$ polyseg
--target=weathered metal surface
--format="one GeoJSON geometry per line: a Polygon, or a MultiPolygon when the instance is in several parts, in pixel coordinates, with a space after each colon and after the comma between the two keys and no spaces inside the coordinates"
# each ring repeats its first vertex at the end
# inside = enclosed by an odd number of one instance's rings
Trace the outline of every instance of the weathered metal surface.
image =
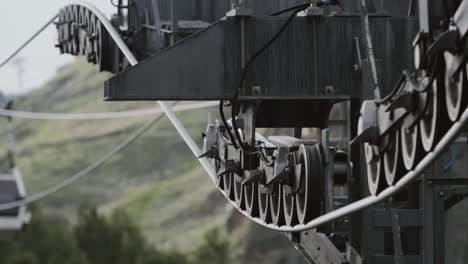
{"type": "MultiPolygon", "coordinates": [[[[422,222],[423,212],[422,210],[407,209],[394,209],[398,215],[399,219],[399,225],[405,227],[410,226],[417,227],[422,226],[422,222]]],[[[390,227],[392,226],[392,216],[390,210],[384,209],[376,209],[372,211],[373,226],[377,228],[390,227]]]]}
{"type": "MultiPolygon", "coordinates": [[[[361,96],[361,72],[355,68],[356,62],[353,37],[362,38],[359,16],[337,16],[335,17],[318,17],[296,18],[282,36],[255,61],[250,68],[239,96],[270,97],[320,97],[361,96]]],[[[138,65],[112,77],[106,84],[105,96],[106,100],[209,100],[230,99],[235,94],[242,70],[241,61],[240,21],[234,17],[215,24],[168,48],[149,58],[138,65]]],[[[382,89],[385,95],[391,90],[398,79],[402,69],[411,68],[412,60],[410,43],[416,31],[416,20],[411,18],[377,17],[370,17],[371,26],[376,58],[386,58],[379,68],[382,73],[382,89]]],[[[278,30],[286,19],[282,17],[251,17],[245,21],[245,53],[247,59],[263,46],[278,30]]]]}
{"type": "Polygon", "coordinates": [[[347,264],[349,263],[344,257],[342,253],[337,249],[333,243],[325,234],[311,230],[306,232],[286,234],[287,236],[295,246],[298,250],[304,257],[308,263],[321,264],[321,263],[338,264],[347,264]]]}
{"type": "Polygon", "coordinates": [[[223,61],[223,45],[224,39],[223,22],[219,22],[196,34],[158,53],[152,57],[121,73],[116,75],[106,82],[105,93],[106,100],[177,100],[183,96],[195,100],[218,99],[235,92],[231,89],[227,89],[224,78],[225,72],[223,61]]]}

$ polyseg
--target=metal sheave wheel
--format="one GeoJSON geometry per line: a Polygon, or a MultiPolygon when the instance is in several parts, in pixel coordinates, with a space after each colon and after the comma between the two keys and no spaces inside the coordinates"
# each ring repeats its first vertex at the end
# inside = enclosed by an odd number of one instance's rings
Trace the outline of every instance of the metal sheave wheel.
{"type": "Polygon", "coordinates": [[[444,52],[444,56],[446,68],[445,77],[445,99],[447,111],[449,119],[453,122],[457,121],[461,113],[464,108],[463,101],[466,101],[467,92],[464,87],[466,80],[465,74],[463,70],[454,76],[454,74],[457,69],[457,65],[461,64],[461,57],[455,56],[448,52],[444,52]]]}
{"type": "Polygon", "coordinates": [[[321,215],[324,201],[323,192],[324,191],[323,184],[323,170],[319,147],[318,145],[301,145],[298,152],[298,158],[301,165],[300,189],[296,195],[296,209],[299,223],[304,224],[321,215]]]}
{"type": "Polygon", "coordinates": [[[400,153],[401,153],[404,166],[405,166],[406,170],[412,170],[419,161],[420,157],[421,149],[419,136],[419,126],[416,124],[412,126],[409,124],[403,124],[400,130],[401,144],[401,149],[400,153]]]}
{"type": "Polygon", "coordinates": [[[245,209],[249,216],[254,217],[258,217],[259,215],[258,193],[258,186],[255,182],[244,186],[245,205],[245,209]]]}
{"type": "Polygon", "coordinates": [[[71,54],[74,55],[79,55],[79,42],[78,29],[79,11],[79,7],[75,5],[71,7],[71,17],[72,21],[70,25],[71,39],[70,37],[71,45],[71,54]]]}
{"type": "Polygon", "coordinates": [[[400,135],[398,130],[391,132],[387,137],[387,144],[383,155],[383,159],[385,176],[387,184],[391,186],[398,181],[403,174],[403,170],[402,157],[400,151],[400,135]]]}
{"type": "Polygon", "coordinates": [[[79,55],[85,55],[86,53],[86,42],[87,28],[86,13],[88,13],[87,9],[83,7],[80,7],[79,12],[78,27],[79,47],[79,55]]]}
{"type": "Polygon", "coordinates": [[[232,179],[233,179],[234,198],[235,203],[238,208],[242,210],[246,209],[245,208],[245,203],[243,189],[241,182],[241,180],[238,176],[234,174],[232,179]]]}
{"type": "Polygon", "coordinates": [[[62,8],[59,12],[58,19],[59,17],[57,28],[58,26],[58,32],[57,39],[59,46],[60,52],[61,54],[65,53],[64,36],[65,27],[63,23],[65,22],[65,14],[63,9],[62,8]]]}
{"type": "Polygon", "coordinates": [[[297,214],[295,204],[295,200],[296,198],[294,194],[290,193],[288,193],[286,189],[288,187],[284,186],[283,187],[282,194],[282,198],[284,214],[285,221],[286,225],[291,226],[295,226],[298,222],[297,214]]]}
{"type": "Polygon", "coordinates": [[[93,51],[95,55],[95,63],[97,64],[99,71],[102,71],[102,67],[101,63],[102,59],[102,35],[103,37],[101,22],[97,19],[96,18],[95,23],[93,46],[93,51]]]}
{"type": "Polygon", "coordinates": [[[383,167],[382,163],[383,159],[379,149],[379,147],[371,145],[367,143],[364,143],[364,148],[366,164],[367,172],[367,177],[369,192],[373,195],[377,194],[386,187],[386,182],[383,178],[383,167]]]}
{"type": "Polygon", "coordinates": [[[225,193],[225,194],[229,199],[233,200],[234,196],[234,192],[233,181],[234,181],[233,176],[231,173],[224,173],[222,177],[223,177],[222,182],[223,180],[223,189],[225,193]]]}
{"type": "Polygon", "coordinates": [[[71,43],[72,35],[71,31],[72,17],[72,13],[71,8],[72,7],[68,6],[64,9],[65,15],[65,19],[66,23],[64,25],[64,37],[66,48],[66,53],[72,54],[72,41],[71,43]]]}
{"type": "MultiPolygon", "coordinates": [[[[223,190],[224,188],[224,184],[223,177],[221,176],[216,175],[215,179],[216,183],[216,185],[218,188],[223,190]]],[[[220,170],[220,162],[217,158],[214,163],[215,167],[215,170],[216,172],[220,170]]]]}
{"type": "Polygon", "coordinates": [[[284,211],[285,224],[289,226],[295,226],[298,222],[296,207],[296,194],[295,194],[297,186],[299,186],[300,182],[300,175],[297,175],[297,169],[302,168],[301,165],[297,165],[298,156],[296,152],[292,157],[291,161],[294,166],[294,171],[290,173],[294,173],[294,177],[290,177],[289,181],[289,185],[285,184],[283,185],[282,196],[283,209],[284,211]]]}
{"type": "Polygon", "coordinates": [[[270,196],[270,207],[271,213],[272,223],[277,226],[281,226],[285,224],[282,196],[283,189],[282,184],[274,184],[273,191],[271,195],[270,196]]]}
{"type": "Polygon", "coordinates": [[[445,97],[444,92],[445,92],[443,87],[444,83],[441,77],[437,77],[433,82],[429,90],[428,89],[427,105],[424,113],[420,121],[420,135],[423,148],[426,152],[431,151],[438,142],[448,128],[446,112],[441,106],[445,104],[445,97]]]}
{"type": "Polygon", "coordinates": [[[271,213],[269,204],[270,200],[270,195],[262,192],[263,188],[259,183],[258,188],[258,196],[259,212],[260,218],[263,222],[267,223],[271,223],[271,213]]]}
{"type": "Polygon", "coordinates": [[[96,49],[95,51],[96,45],[95,46],[96,38],[96,18],[94,15],[90,14],[90,23],[88,27],[89,37],[88,36],[89,42],[89,47],[88,45],[89,50],[89,54],[88,61],[96,64],[97,63],[96,58],[96,49]]]}

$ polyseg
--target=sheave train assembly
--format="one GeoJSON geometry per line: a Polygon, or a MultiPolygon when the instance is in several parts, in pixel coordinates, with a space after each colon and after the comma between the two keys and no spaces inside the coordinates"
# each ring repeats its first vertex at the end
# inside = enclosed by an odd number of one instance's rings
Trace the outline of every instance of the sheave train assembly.
{"type": "MultiPolygon", "coordinates": [[[[220,119],[207,125],[202,151],[197,154],[201,161],[210,160],[215,172],[214,178],[218,188],[237,209],[252,220],[270,229],[284,232],[309,263],[455,263],[449,253],[444,214],[464,201],[468,192],[466,131],[468,115],[468,33],[468,0],[330,0],[316,1],[272,0],[193,0],[120,0],[113,3],[119,11],[106,22],[89,4],[76,1],[60,10],[57,22],[59,52],[84,56],[101,70],[116,73],[105,84],[105,100],[161,100],[219,100],[220,119]],[[291,135],[262,136],[263,128],[291,129],[291,135]],[[332,138],[330,131],[337,128],[344,132],[341,137],[332,138]],[[337,105],[343,110],[338,119],[331,117],[337,105]],[[305,132],[314,130],[318,136],[313,139],[305,137],[305,132]],[[122,46],[127,46],[135,58],[122,53],[122,46]],[[451,168],[458,168],[455,177],[446,176],[451,168]],[[438,162],[448,155],[448,162],[438,162]]],[[[468,249],[467,240],[456,245],[468,249]]]]}

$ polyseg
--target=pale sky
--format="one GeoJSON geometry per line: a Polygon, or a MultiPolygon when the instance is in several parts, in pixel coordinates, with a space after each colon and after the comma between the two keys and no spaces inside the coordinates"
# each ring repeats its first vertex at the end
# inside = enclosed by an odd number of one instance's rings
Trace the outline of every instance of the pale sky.
{"type": "MultiPolygon", "coordinates": [[[[40,87],[43,83],[53,76],[57,69],[73,60],[73,56],[67,55],[60,55],[58,50],[55,46],[57,36],[55,26],[51,25],[18,55],[25,59],[24,68],[24,82],[23,89],[19,89],[18,74],[18,69],[11,62],[0,69],[0,91],[7,94],[22,94],[32,89],[40,87]]],[[[66,5],[68,1],[64,0],[2,0],[2,4],[0,8],[0,63],[2,62],[32,35],[39,29],[62,7],[66,5]]],[[[110,0],[89,0],[87,1],[95,5],[108,17],[117,10],[110,4],[110,0]]]]}

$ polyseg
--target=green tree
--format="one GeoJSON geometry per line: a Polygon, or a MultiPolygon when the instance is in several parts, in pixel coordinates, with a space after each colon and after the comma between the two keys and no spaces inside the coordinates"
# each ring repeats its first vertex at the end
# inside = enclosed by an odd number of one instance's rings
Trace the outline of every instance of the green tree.
{"type": "Polygon", "coordinates": [[[79,246],[85,253],[91,264],[126,264],[130,263],[135,264],[188,264],[186,256],[174,251],[164,252],[156,250],[154,247],[148,245],[137,226],[131,220],[128,215],[121,211],[114,212],[110,218],[99,215],[96,209],[85,209],[80,210],[78,224],[75,228],[75,235],[79,246]]]}
{"type": "Polygon", "coordinates": [[[166,252],[155,250],[154,249],[147,252],[144,263],[147,264],[189,264],[188,257],[176,251],[166,251],[166,252]]]}
{"type": "Polygon", "coordinates": [[[225,237],[223,237],[219,229],[212,229],[205,234],[204,242],[202,244],[195,253],[194,260],[195,264],[202,264],[206,263],[215,264],[226,264],[230,262],[230,245],[228,241],[225,237]]]}
{"type": "Polygon", "coordinates": [[[158,250],[146,241],[138,228],[124,212],[117,211],[108,218],[99,214],[96,209],[82,208],[79,212],[78,224],[72,228],[63,219],[44,215],[38,210],[33,209],[33,218],[27,230],[11,241],[0,241],[0,264],[7,264],[126,264],[130,263],[135,264],[229,264],[229,244],[218,229],[213,229],[206,234],[203,242],[190,262],[187,256],[175,250],[165,251],[158,250]]]}
{"type": "Polygon", "coordinates": [[[127,217],[121,214],[117,214],[110,220],[98,214],[96,209],[83,209],[80,211],[78,224],[75,228],[75,235],[79,246],[85,253],[89,261],[93,264],[97,264],[110,263],[114,264],[135,263],[135,264],[142,263],[142,251],[145,247],[145,242],[138,231],[130,222],[127,217]]]}
{"type": "Polygon", "coordinates": [[[24,232],[19,235],[16,239],[9,241],[0,241],[0,263],[5,264],[57,264],[61,263],[80,264],[89,264],[85,256],[76,243],[73,235],[68,228],[65,222],[60,218],[43,215],[40,210],[32,208],[33,216],[31,222],[24,232]]]}

